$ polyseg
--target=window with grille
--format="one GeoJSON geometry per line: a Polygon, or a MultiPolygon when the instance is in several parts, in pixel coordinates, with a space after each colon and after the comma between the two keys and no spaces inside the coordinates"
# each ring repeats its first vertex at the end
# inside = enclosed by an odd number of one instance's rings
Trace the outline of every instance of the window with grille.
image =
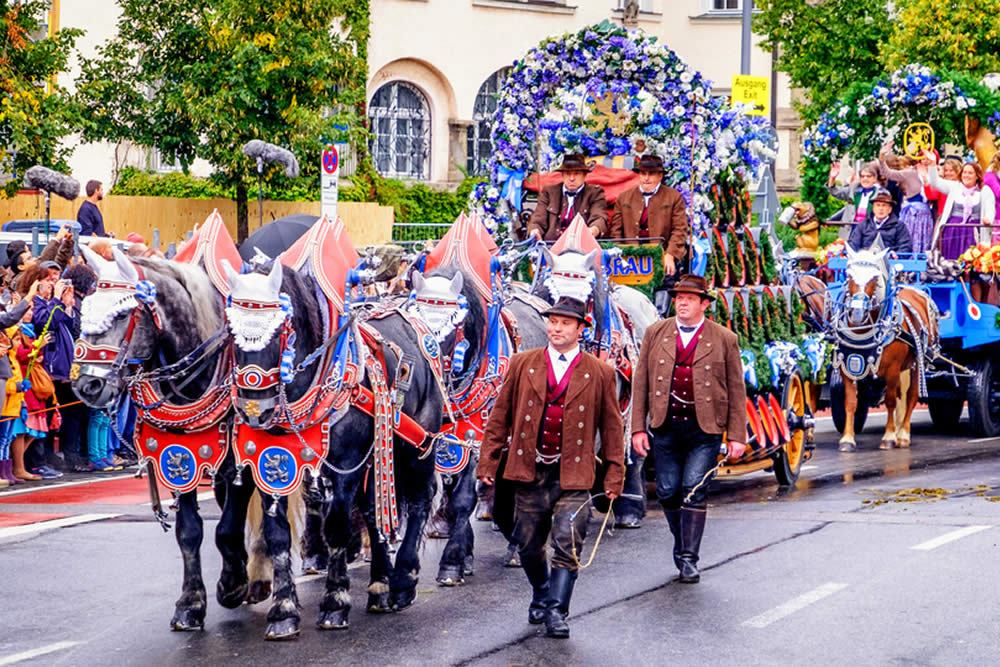
{"type": "Polygon", "coordinates": [[[374,95],[368,109],[372,138],[371,152],[378,172],[384,176],[425,180],[429,179],[429,156],[431,132],[429,105],[423,93],[407,82],[396,81],[382,86],[374,95]]]}
{"type": "Polygon", "coordinates": [[[508,66],[492,74],[480,87],[475,101],[473,113],[473,123],[467,130],[467,169],[470,175],[485,175],[485,167],[493,151],[493,146],[491,136],[491,126],[494,113],[497,107],[500,87],[510,70],[508,66]]]}
{"type": "Polygon", "coordinates": [[[711,0],[710,9],[712,11],[723,12],[736,11],[741,9],[742,4],[741,0],[711,0]]]}

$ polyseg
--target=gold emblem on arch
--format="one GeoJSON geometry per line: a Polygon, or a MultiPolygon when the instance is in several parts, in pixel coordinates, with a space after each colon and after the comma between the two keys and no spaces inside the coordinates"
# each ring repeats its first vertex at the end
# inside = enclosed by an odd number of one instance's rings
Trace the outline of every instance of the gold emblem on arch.
{"type": "Polygon", "coordinates": [[[922,158],[925,151],[934,151],[935,147],[935,136],[932,128],[928,123],[919,122],[910,124],[905,130],[904,135],[905,156],[918,161],[922,158]]]}

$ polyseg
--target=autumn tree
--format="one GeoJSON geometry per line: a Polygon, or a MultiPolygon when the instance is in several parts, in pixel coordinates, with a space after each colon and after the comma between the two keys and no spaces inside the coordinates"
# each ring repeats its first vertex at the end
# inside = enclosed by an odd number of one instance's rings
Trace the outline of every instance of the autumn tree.
{"type": "Polygon", "coordinates": [[[897,3],[898,13],[894,21],[894,28],[883,50],[883,60],[886,69],[891,71],[911,63],[919,63],[937,69],[946,69],[981,76],[988,73],[1000,71],[1000,13],[990,5],[972,0],[953,0],[947,3],[936,0],[904,0],[897,3]]]}
{"type": "Polygon", "coordinates": [[[64,89],[57,85],[56,76],[64,71],[76,38],[82,33],[78,30],[66,29],[47,35],[45,29],[45,18],[49,4],[46,0],[0,0],[0,172],[14,176],[0,190],[0,196],[13,194],[20,186],[24,171],[37,163],[65,172],[68,168],[67,159],[71,151],[61,141],[75,127],[73,108],[64,89]]]}
{"type": "MultiPolygon", "coordinates": [[[[178,161],[186,168],[198,157],[212,164],[224,185],[235,188],[238,238],[242,240],[248,235],[248,186],[254,180],[255,166],[240,150],[249,139],[261,139],[291,148],[315,175],[320,146],[333,137],[336,125],[362,130],[358,111],[364,107],[365,54],[355,41],[354,27],[367,31],[367,0],[215,0],[120,0],[122,11],[117,36],[101,47],[95,58],[83,61],[77,99],[83,111],[85,140],[129,141],[158,149],[165,160],[178,161]],[[348,13],[356,5],[364,5],[363,25],[348,13]]],[[[265,178],[280,178],[275,168],[265,178]]]]}

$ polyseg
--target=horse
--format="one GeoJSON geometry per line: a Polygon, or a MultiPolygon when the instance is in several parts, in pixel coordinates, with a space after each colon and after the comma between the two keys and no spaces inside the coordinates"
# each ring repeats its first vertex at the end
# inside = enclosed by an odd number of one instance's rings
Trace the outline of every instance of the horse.
{"type": "Polygon", "coordinates": [[[845,426],[839,445],[841,452],[856,452],[854,417],[857,407],[857,382],[871,376],[885,382],[885,404],[887,411],[887,422],[879,448],[884,450],[910,447],[910,419],[920,395],[924,392],[924,367],[939,345],[938,315],[935,305],[927,294],[915,288],[896,285],[886,260],[888,250],[870,250],[856,251],[847,247],[847,280],[840,298],[835,305],[831,330],[837,342],[834,363],[843,377],[845,393],[845,426]]]}
{"type": "Polygon", "coordinates": [[[404,307],[429,325],[435,336],[443,358],[451,361],[445,365],[444,383],[451,402],[450,411],[454,418],[449,428],[450,438],[439,438],[436,455],[444,489],[438,517],[447,527],[438,533],[447,535],[448,540],[440,561],[437,582],[444,587],[464,583],[464,577],[473,574],[474,533],[470,522],[477,505],[476,478],[477,450],[488,413],[497,398],[510,353],[547,344],[545,326],[540,313],[529,300],[505,299],[499,289],[494,294],[494,318],[490,317],[485,301],[476,290],[473,280],[453,265],[432,270],[425,275],[415,271],[411,278],[413,290],[404,307]]]}
{"type": "MultiPolygon", "coordinates": [[[[532,293],[552,305],[560,297],[571,297],[590,305],[592,322],[582,346],[616,367],[620,402],[628,429],[628,414],[631,409],[631,370],[638,359],[638,350],[647,328],[660,319],[655,305],[643,294],[629,287],[611,284],[607,279],[603,261],[603,250],[597,249],[586,252],[570,247],[555,255],[543,247],[540,255],[545,267],[537,267],[532,293]]],[[[626,471],[625,494],[613,503],[619,515],[615,524],[623,527],[637,527],[645,513],[645,490],[642,475],[643,460],[630,453],[626,471]]]]}
{"type": "MultiPolygon", "coordinates": [[[[81,319],[82,334],[76,348],[72,387],[79,398],[92,409],[111,410],[138,379],[148,374],[159,378],[148,385],[160,396],[160,407],[182,409],[211,395],[228,357],[225,348],[218,344],[223,324],[223,301],[203,270],[195,266],[154,259],[129,259],[116,249],[113,263],[80,246],[85,259],[99,276],[97,290],[83,300],[81,319]],[[145,290],[144,296],[138,295],[140,284],[145,290]],[[164,374],[161,369],[172,369],[173,374],[164,374]]],[[[212,485],[222,513],[216,532],[216,543],[224,562],[217,588],[218,602],[226,608],[262,601],[270,597],[270,560],[258,532],[263,519],[259,502],[249,506],[253,487],[238,477],[230,454],[223,460],[212,485]],[[244,544],[244,524],[249,524],[253,537],[249,557],[244,544]]],[[[203,629],[207,602],[200,557],[203,529],[195,488],[176,497],[176,539],[183,557],[183,585],[170,626],[175,631],[203,629]]],[[[227,388],[213,418],[224,426],[228,419],[229,405],[227,388]]],[[[137,406],[141,417],[146,411],[142,405],[137,406]]]]}
{"type": "MultiPolygon", "coordinates": [[[[394,308],[370,314],[365,322],[325,320],[320,314],[330,312],[315,279],[274,262],[270,268],[243,275],[226,266],[232,297],[227,313],[234,338],[234,357],[237,392],[235,402],[238,419],[250,426],[255,437],[282,438],[318,458],[330,492],[322,528],[329,551],[325,593],[321,601],[317,626],[320,630],[347,629],[351,607],[348,553],[352,536],[352,509],[360,499],[372,549],[367,611],[377,613],[403,610],[414,602],[420,567],[418,548],[434,494],[434,461],[427,450],[427,434],[439,431],[445,405],[434,366],[433,338],[394,308]],[[389,542],[395,530],[395,493],[399,493],[406,525],[394,564],[389,560],[389,542]],[[317,448],[328,432],[325,457],[317,448]],[[386,458],[394,463],[386,469],[386,458]]],[[[297,635],[301,618],[287,554],[289,542],[286,525],[279,521],[267,535],[269,542],[281,545],[275,560],[276,595],[283,604],[269,619],[269,629],[278,639],[297,635]]],[[[271,505],[278,517],[282,516],[284,501],[271,505]]]]}

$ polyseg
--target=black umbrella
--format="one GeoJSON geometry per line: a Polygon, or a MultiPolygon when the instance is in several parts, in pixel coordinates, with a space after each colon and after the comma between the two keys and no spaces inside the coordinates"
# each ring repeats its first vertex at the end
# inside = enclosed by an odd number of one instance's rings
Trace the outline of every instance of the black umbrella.
{"type": "Polygon", "coordinates": [[[275,258],[282,252],[290,247],[318,220],[318,216],[306,214],[293,214],[273,221],[261,227],[252,234],[241,244],[239,251],[242,258],[248,262],[256,255],[258,250],[271,258],[275,258]]]}

